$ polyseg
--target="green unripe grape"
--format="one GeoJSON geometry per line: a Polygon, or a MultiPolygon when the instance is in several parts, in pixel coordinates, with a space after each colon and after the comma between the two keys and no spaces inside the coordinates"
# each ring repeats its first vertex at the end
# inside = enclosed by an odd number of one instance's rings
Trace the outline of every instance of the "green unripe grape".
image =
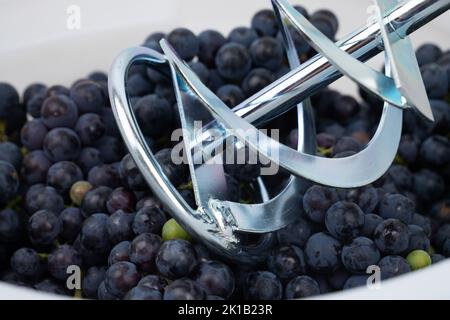
{"type": "Polygon", "coordinates": [[[70,193],[70,197],[73,203],[76,205],[80,206],[83,199],[85,195],[88,191],[92,189],[92,185],[89,182],[85,181],[79,181],[75,183],[71,186],[70,193]]]}
{"type": "Polygon", "coordinates": [[[165,223],[162,229],[162,237],[164,241],[172,240],[177,239],[181,239],[189,241],[192,241],[192,237],[178,224],[176,220],[172,218],[165,223]]]}
{"type": "Polygon", "coordinates": [[[424,268],[429,266],[433,263],[432,262],[430,255],[425,251],[421,250],[415,250],[408,254],[407,258],[406,259],[410,265],[412,270],[416,270],[424,268]]]}

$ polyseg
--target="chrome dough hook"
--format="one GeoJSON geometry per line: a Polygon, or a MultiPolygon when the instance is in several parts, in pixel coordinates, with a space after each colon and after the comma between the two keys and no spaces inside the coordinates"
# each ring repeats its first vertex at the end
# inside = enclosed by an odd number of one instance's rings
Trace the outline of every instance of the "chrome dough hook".
{"type": "Polygon", "coordinates": [[[205,86],[164,40],[160,43],[165,55],[146,48],[133,48],[123,51],[112,64],[109,80],[109,88],[112,105],[117,122],[131,155],[155,194],[164,203],[168,210],[186,230],[218,254],[242,263],[256,263],[265,258],[273,243],[273,236],[270,232],[278,230],[295,220],[300,198],[299,177],[335,187],[356,187],[368,184],[379,178],[389,167],[396,153],[401,133],[403,108],[411,107],[426,118],[433,118],[412,46],[407,35],[450,8],[450,0],[412,0],[405,2],[379,0],[375,2],[378,9],[377,22],[352,34],[336,44],[327,39],[285,0],[271,0],[279,21],[292,71],[230,111],[228,107],[205,86]],[[170,66],[177,98],[181,121],[186,133],[183,140],[189,165],[198,209],[192,209],[168,180],[147,145],[134,117],[125,89],[127,71],[131,64],[138,61],[145,62],[159,68],[170,66]],[[308,97],[340,76],[342,73],[386,102],[377,132],[364,150],[350,157],[338,159],[321,158],[315,155],[315,136],[314,121],[308,97]],[[264,196],[261,204],[244,204],[227,201],[223,166],[212,161],[198,164],[197,158],[215,148],[229,136],[234,136],[253,151],[261,154],[293,174],[286,188],[272,200],[264,196]],[[299,144],[297,150],[291,149],[261,133],[255,128],[296,106],[299,122],[299,144]],[[320,54],[301,66],[287,26],[288,23],[301,33],[320,54]],[[385,46],[386,74],[377,73],[357,59],[366,60],[380,51],[385,46]],[[262,234],[260,241],[254,245],[242,245],[238,233],[262,234]],[[211,115],[196,119],[191,109],[200,102],[211,115]],[[198,136],[192,128],[195,120],[201,120],[208,124],[198,136]]]}

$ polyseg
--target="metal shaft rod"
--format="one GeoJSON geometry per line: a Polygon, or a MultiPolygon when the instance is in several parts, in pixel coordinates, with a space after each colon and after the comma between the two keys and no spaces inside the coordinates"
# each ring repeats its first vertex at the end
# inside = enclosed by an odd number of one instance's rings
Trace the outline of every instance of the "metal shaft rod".
{"type": "MultiPolygon", "coordinates": [[[[340,78],[342,74],[323,57],[317,55],[312,59],[246,100],[233,109],[238,115],[258,126],[262,125],[293,107],[307,97],[340,78]],[[267,100],[266,96],[277,97],[276,99],[267,100]]],[[[450,0],[410,0],[401,4],[391,13],[387,17],[395,31],[403,37],[408,35],[445,12],[450,8],[450,0]]],[[[380,28],[378,23],[374,22],[371,26],[364,27],[349,35],[339,42],[340,48],[362,61],[366,61],[375,56],[384,50],[380,28]]]]}
{"type": "MultiPolygon", "coordinates": [[[[340,78],[342,74],[321,55],[317,55],[311,59],[238,105],[233,110],[236,114],[258,127],[262,127],[270,121],[293,108],[299,103],[326,86],[340,78]]],[[[450,0],[409,0],[400,4],[391,12],[386,15],[386,22],[390,24],[391,32],[396,32],[399,36],[404,37],[412,33],[445,12],[450,8],[450,0]]],[[[367,61],[384,50],[380,26],[376,21],[348,35],[338,42],[340,48],[361,61],[367,61]]],[[[203,153],[208,154],[218,145],[224,141],[218,138],[214,142],[204,143],[211,140],[207,130],[199,138],[199,143],[203,143],[202,147],[196,150],[203,150],[203,153]]],[[[195,159],[200,156],[197,152],[195,159]]]]}

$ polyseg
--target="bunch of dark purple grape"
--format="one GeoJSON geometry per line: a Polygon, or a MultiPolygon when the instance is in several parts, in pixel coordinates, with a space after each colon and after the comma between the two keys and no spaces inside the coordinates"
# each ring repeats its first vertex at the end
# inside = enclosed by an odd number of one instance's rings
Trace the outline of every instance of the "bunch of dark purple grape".
{"type": "MultiPolygon", "coordinates": [[[[384,177],[365,188],[345,190],[324,187],[305,181],[302,202],[298,204],[298,220],[277,233],[278,244],[265,262],[257,266],[244,266],[221,260],[192,238],[165,212],[164,205],[154,197],[124,146],[110,107],[105,73],[97,72],[77,81],[70,87],[35,84],[29,86],[21,98],[12,86],[0,82],[0,117],[1,121],[0,167],[0,280],[14,284],[53,293],[97,299],[262,299],[301,298],[365,285],[369,276],[366,269],[375,265],[380,268],[382,281],[433,264],[450,256],[450,141],[450,108],[449,104],[450,52],[443,52],[435,45],[427,44],[418,49],[417,54],[436,121],[428,124],[409,111],[405,116],[404,131],[396,160],[384,177]],[[69,266],[78,266],[82,272],[81,289],[70,289],[67,284],[69,266]]],[[[229,106],[233,107],[271,83],[289,70],[275,16],[270,10],[263,10],[254,15],[250,27],[235,27],[227,37],[211,29],[196,35],[186,29],[179,28],[167,34],[157,33],[150,35],[143,45],[161,52],[158,42],[164,36],[205,83],[229,106]]],[[[171,163],[171,132],[180,126],[171,79],[145,65],[135,65],[130,70],[127,86],[136,116],[148,144],[156,155],[166,174],[190,204],[195,205],[188,169],[171,163]]],[[[362,101],[326,88],[312,98],[318,129],[318,154],[325,157],[344,157],[360,151],[373,136],[382,110],[382,102],[361,91],[362,101]]],[[[243,164],[225,166],[234,200],[249,203],[258,201],[255,182],[260,173],[258,165],[243,164]]],[[[324,34],[333,40],[338,28],[338,21],[332,12],[323,9],[309,16],[305,8],[297,7],[324,34]]],[[[292,147],[296,146],[296,113],[292,111],[272,122],[268,127],[280,129],[281,140],[292,147]]],[[[302,61],[316,54],[301,35],[292,31],[295,44],[302,61]]],[[[282,173],[264,179],[274,195],[287,180],[288,174],[282,173]]]]}

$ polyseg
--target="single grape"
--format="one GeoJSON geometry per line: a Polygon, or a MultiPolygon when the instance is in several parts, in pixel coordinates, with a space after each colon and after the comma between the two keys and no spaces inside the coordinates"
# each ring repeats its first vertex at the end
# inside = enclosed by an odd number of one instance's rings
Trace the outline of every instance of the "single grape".
{"type": "Polygon", "coordinates": [[[280,281],[276,275],[270,272],[266,271],[260,271],[256,272],[253,272],[248,275],[246,279],[244,287],[243,287],[245,299],[252,300],[281,300],[283,293],[283,289],[282,285],[280,281]]]}
{"type": "Polygon", "coordinates": [[[59,218],[62,228],[60,235],[61,239],[70,242],[74,241],[78,235],[81,230],[84,219],[79,208],[70,207],[65,209],[60,213],[59,218]]]}
{"type": "Polygon", "coordinates": [[[195,281],[201,285],[206,291],[208,295],[212,295],[219,296],[226,299],[230,297],[234,291],[235,285],[235,281],[234,276],[230,268],[225,264],[221,262],[217,261],[205,261],[200,264],[196,273],[195,277],[195,281]]]}
{"type": "Polygon", "coordinates": [[[102,87],[97,83],[93,81],[89,80],[85,80],[79,82],[70,89],[70,96],[76,104],[78,108],[80,114],[89,113],[89,112],[98,113],[102,107],[106,106],[107,104],[106,98],[102,87]]]}
{"type": "Polygon", "coordinates": [[[151,272],[155,270],[155,263],[156,257],[160,248],[162,240],[159,236],[149,233],[145,233],[135,237],[131,244],[130,253],[130,258],[131,262],[135,263],[143,272],[151,272]]]}
{"type": "MultiPolygon", "coordinates": [[[[139,234],[146,233],[161,234],[162,229],[166,222],[167,221],[166,216],[162,210],[158,207],[151,207],[147,206],[139,210],[134,217],[133,221],[132,226],[134,233],[139,234]]],[[[166,240],[164,236],[163,234],[163,239],[166,240]]]]}
{"type": "Polygon", "coordinates": [[[87,217],[95,213],[107,212],[106,203],[112,191],[111,189],[107,187],[102,186],[100,187],[94,188],[86,193],[81,202],[81,208],[83,216],[87,217]]]}
{"type": "Polygon", "coordinates": [[[47,210],[52,212],[56,215],[59,215],[64,208],[64,200],[61,195],[57,192],[55,188],[38,184],[30,188],[26,194],[25,201],[25,206],[29,215],[31,215],[39,210],[47,210]]]}
{"type": "Polygon", "coordinates": [[[114,246],[110,252],[108,259],[108,265],[110,266],[118,262],[123,261],[130,261],[130,256],[131,242],[129,241],[122,241],[114,246]]]}
{"type": "Polygon", "coordinates": [[[86,272],[83,278],[82,283],[82,290],[84,294],[87,298],[94,299],[98,298],[97,292],[100,285],[105,279],[106,271],[105,267],[94,267],[89,268],[86,272]]]}
{"type": "Polygon", "coordinates": [[[220,32],[213,30],[208,30],[201,32],[198,36],[199,44],[198,59],[203,63],[208,66],[214,66],[214,58],[220,48],[225,44],[226,40],[220,32]]]}
{"type": "Polygon", "coordinates": [[[275,274],[283,281],[288,281],[297,276],[302,275],[306,273],[306,264],[304,255],[303,251],[299,248],[295,246],[287,246],[274,249],[272,253],[268,256],[267,262],[268,270],[275,274]]]}
{"type": "Polygon", "coordinates": [[[118,210],[122,210],[126,212],[132,212],[134,209],[137,201],[135,196],[133,192],[125,188],[121,187],[112,191],[106,203],[107,211],[112,214],[118,210]]]}
{"type": "Polygon", "coordinates": [[[108,215],[100,213],[96,213],[87,218],[84,222],[80,233],[80,237],[81,243],[86,249],[104,253],[108,252],[111,246],[108,235],[107,229],[108,215]]]}
{"type": "Polygon", "coordinates": [[[53,244],[59,235],[61,231],[62,227],[60,221],[56,215],[50,211],[46,210],[39,210],[32,215],[29,219],[27,229],[30,240],[34,243],[38,245],[48,245],[53,244]]]}
{"type": "Polygon", "coordinates": [[[133,159],[129,153],[120,161],[119,172],[120,176],[123,183],[129,188],[136,191],[140,191],[147,190],[148,186],[144,178],[137,167],[133,159]]]}
{"type": "Polygon", "coordinates": [[[100,152],[97,148],[88,147],[82,149],[79,156],[76,161],[78,165],[83,171],[83,173],[87,176],[90,170],[94,167],[102,164],[103,163],[100,152]]]}
{"type": "Polygon", "coordinates": [[[134,218],[134,214],[126,212],[122,210],[119,210],[109,216],[106,227],[107,227],[107,232],[110,240],[112,244],[116,244],[123,241],[130,240],[133,238],[134,233],[132,229],[132,223],[134,218]]]}
{"type": "Polygon", "coordinates": [[[164,225],[162,229],[162,237],[164,241],[172,240],[177,239],[181,239],[189,241],[192,241],[192,237],[177,223],[175,219],[169,219],[164,225]]]}
{"type": "Polygon", "coordinates": [[[101,164],[94,167],[89,171],[87,180],[94,186],[105,186],[111,188],[117,188],[121,186],[120,175],[119,177],[118,167],[112,164],[101,164]]]}
{"type": "Polygon", "coordinates": [[[44,123],[41,119],[33,119],[25,124],[21,130],[21,141],[24,147],[31,151],[32,150],[37,150],[41,149],[43,145],[44,139],[48,132],[48,130],[44,123]]]}
{"type": "Polygon", "coordinates": [[[136,286],[139,281],[141,277],[135,265],[129,262],[118,262],[109,267],[106,272],[105,281],[105,286],[108,291],[115,296],[120,297],[118,298],[124,297],[127,292],[132,288],[136,286]]]}
{"type": "Polygon", "coordinates": [[[82,263],[82,259],[80,254],[74,247],[70,245],[64,244],[59,247],[51,252],[48,257],[48,270],[51,275],[55,278],[59,280],[66,280],[70,275],[69,271],[69,267],[74,266],[81,267],[82,263]]]}
{"type": "Polygon", "coordinates": [[[426,251],[420,250],[416,250],[409,253],[406,259],[410,265],[412,270],[416,270],[424,268],[431,265],[432,261],[430,256],[426,251]]]}
{"type": "Polygon", "coordinates": [[[321,292],[318,282],[312,278],[307,276],[298,276],[289,282],[286,287],[285,292],[286,299],[296,299],[309,297],[319,295],[321,292]]]}
{"type": "Polygon", "coordinates": [[[24,157],[20,173],[22,178],[28,185],[32,185],[46,182],[47,174],[48,170],[52,164],[43,151],[39,150],[36,150],[29,153],[24,157]]]}
{"type": "Polygon", "coordinates": [[[38,254],[34,249],[28,248],[22,248],[16,251],[15,251],[11,258],[11,267],[14,272],[21,276],[36,279],[40,275],[41,275],[43,270],[42,266],[42,262],[38,254]]]}
{"type": "Polygon", "coordinates": [[[81,115],[77,122],[76,121],[75,130],[78,135],[83,146],[90,146],[100,139],[104,135],[106,131],[106,127],[100,115],[93,113],[88,113],[81,115]]]}
{"type": "Polygon", "coordinates": [[[73,130],[66,128],[55,128],[48,132],[44,140],[43,145],[43,149],[46,155],[50,160],[54,162],[63,161],[69,161],[76,160],[80,153],[81,149],[81,143],[77,134],[73,130]]]}
{"type": "Polygon", "coordinates": [[[47,184],[55,188],[63,197],[68,198],[70,189],[74,183],[83,179],[83,174],[81,170],[74,162],[66,161],[62,161],[54,164],[49,168],[47,175],[47,184]]]}
{"type": "Polygon", "coordinates": [[[73,128],[78,118],[78,109],[74,101],[68,97],[64,95],[53,95],[45,100],[42,106],[41,111],[41,118],[44,124],[50,129],[61,127],[73,128]]]}
{"type": "Polygon", "coordinates": [[[164,293],[163,300],[204,300],[206,297],[206,293],[203,288],[191,279],[183,278],[185,279],[179,279],[172,282],[166,289],[164,293]]]}
{"type": "Polygon", "coordinates": [[[156,260],[156,266],[159,272],[164,276],[171,279],[175,279],[190,275],[194,270],[198,263],[193,246],[188,242],[184,240],[170,240],[164,242],[160,248],[156,260]]]}
{"type": "Polygon", "coordinates": [[[70,189],[70,198],[74,204],[80,206],[85,195],[93,188],[91,184],[89,182],[85,181],[78,181],[73,184],[72,185],[70,189]]]}

